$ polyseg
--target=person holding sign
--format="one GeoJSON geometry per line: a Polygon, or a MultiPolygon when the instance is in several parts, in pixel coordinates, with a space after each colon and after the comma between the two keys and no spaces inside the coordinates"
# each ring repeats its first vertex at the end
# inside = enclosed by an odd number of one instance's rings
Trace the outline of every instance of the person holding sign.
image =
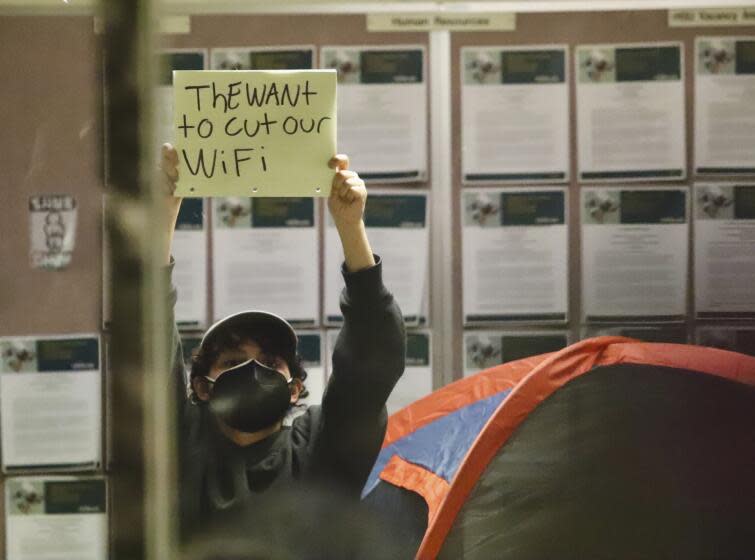
{"type": "MultiPolygon", "coordinates": [[[[224,318],[208,329],[193,360],[190,376],[189,398],[180,420],[182,433],[180,497],[183,531],[192,531],[210,521],[217,513],[265,494],[286,495],[295,484],[313,485],[357,501],[382,444],[386,426],[386,401],[404,369],[405,333],[402,315],[392,296],[382,283],[381,260],[372,254],[363,221],[367,190],[358,175],[348,169],[349,158],[339,154],[328,162],[335,172],[327,205],[339,232],[345,258],[342,270],[346,285],[340,298],[344,322],[332,356],[333,368],[321,406],[311,406],[289,426],[283,426],[283,418],[302,393],[305,374],[297,353],[297,337],[292,327],[283,318],[261,311],[247,311],[224,318]]],[[[178,177],[179,157],[175,149],[167,143],[163,148],[161,165],[166,189],[170,192],[165,223],[170,229],[164,254],[168,270],[172,269],[169,241],[181,201],[173,195],[178,177]]],[[[183,387],[183,374],[180,343],[176,333],[174,340],[174,374],[183,387]]]]}

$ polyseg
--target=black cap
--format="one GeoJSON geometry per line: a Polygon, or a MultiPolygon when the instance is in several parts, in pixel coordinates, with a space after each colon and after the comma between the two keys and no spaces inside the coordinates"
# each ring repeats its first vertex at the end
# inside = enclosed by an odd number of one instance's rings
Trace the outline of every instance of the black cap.
{"type": "Polygon", "coordinates": [[[199,346],[203,349],[212,344],[221,335],[229,331],[233,331],[242,335],[254,338],[255,333],[262,333],[276,342],[284,353],[291,356],[296,356],[298,340],[297,336],[293,328],[286,320],[279,316],[265,311],[249,310],[230,315],[214,323],[206,332],[199,346]]]}

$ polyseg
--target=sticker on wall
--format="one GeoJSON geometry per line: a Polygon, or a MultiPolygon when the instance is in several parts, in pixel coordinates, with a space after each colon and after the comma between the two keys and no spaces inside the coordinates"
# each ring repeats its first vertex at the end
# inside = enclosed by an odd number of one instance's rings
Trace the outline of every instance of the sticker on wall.
{"type": "Polygon", "coordinates": [[[30,259],[32,267],[57,270],[67,267],[70,263],[75,244],[75,236],[77,213],[76,199],[72,196],[55,194],[56,195],[38,195],[30,197],[29,202],[30,222],[30,259]]]}

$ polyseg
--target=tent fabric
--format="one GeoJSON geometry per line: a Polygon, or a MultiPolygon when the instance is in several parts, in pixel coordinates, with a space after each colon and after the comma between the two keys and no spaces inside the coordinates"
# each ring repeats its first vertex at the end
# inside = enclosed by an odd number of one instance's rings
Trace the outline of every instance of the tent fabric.
{"type": "Polygon", "coordinates": [[[452,384],[414,403],[391,417],[381,456],[365,490],[365,495],[374,487],[377,478],[405,488],[412,487],[428,501],[428,527],[417,555],[418,559],[436,557],[458,513],[481,474],[511,435],[536,407],[560,388],[583,375],[602,366],[625,363],[644,364],[692,371],[717,376],[755,386],[755,359],[727,351],[676,344],[644,343],[621,337],[600,337],[583,341],[560,351],[505,364],[452,384]],[[399,470],[392,458],[397,455],[405,463],[413,464],[449,482],[448,487],[419,484],[418,470],[405,467],[399,470]],[[445,428],[466,419],[465,414],[470,414],[474,421],[467,425],[467,437],[455,432],[450,444],[439,445],[441,433],[446,438],[445,428]],[[439,448],[442,452],[440,460],[431,453],[439,448]],[[449,448],[454,446],[460,447],[454,453],[449,448]],[[464,457],[458,462],[460,452],[464,457]],[[392,466],[382,474],[388,465],[392,466]]]}
{"type": "Polygon", "coordinates": [[[445,496],[448,492],[449,483],[443,478],[420,466],[407,462],[398,455],[393,455],[388,463],[381,472],[381,479],[398,487],[405,488],[423,497],[428,507],[428,519],[433,518],[436,514],[445,496]]]}
{"type": "Polygon", "coordinates": [[[507,389],[462,407],[424,426],[387,446],[382,448],[363,491],[363,495],[369,494],[378,483],[378,477],[392,457],[396,456],[428,470],[448,482],[452,480],[466,454],[480,431],[511,390],[507,389]]]}
{"type": "Polygon", "coordinates": [[[640,364],[617,364],[598,367],[561,388],[531,413],[485,468],[463,505],[443,543],[439,559],[487,560],[491,558],[538,560],[545,558],[609,558],[620,560],[643,558],[669,558],[734,560],[753,556],[752,528],[755,521],[755,433],[755,388],[723,378],[679,369],[640,364]]]}

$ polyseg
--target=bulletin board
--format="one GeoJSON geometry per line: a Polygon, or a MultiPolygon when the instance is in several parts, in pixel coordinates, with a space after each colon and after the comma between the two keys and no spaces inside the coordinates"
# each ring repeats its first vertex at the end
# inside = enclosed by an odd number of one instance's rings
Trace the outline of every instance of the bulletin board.
{"type": "MultiPolygon", "coordinates": [[[[13,78],[0,89],[0,107],[8,108],[0,134],[4,168],[0,176],[0,235],[4,270],[0,277],[0,336],[101,332],[102,319],[102,81],[92,16],[57,17],[1,16],[0,29],[4,50],[0,63],[0,75],[13,78]],[[29,196],[40,194],[70,194],[77,200],[78,218],[75,249],[71,265],[60,271],[35,269],[29,266],[29,196]]],[[[516,31],[451,34],[452,132],[453,208],[440,219],[450,216],[453,244],[442,251],[453,263],[453,294],[433,292],[436,282],[430,279],[431,298],[453,307],[453,347],[442,349],[458,379],[463,369],[463,337],[461,301],[461,243],[459,202],[461,191],[460,81],[459,52],[462,47],[481,46],[569,44],[568,64],[572,65],[574,48],[577,44],[682,41],[685,52],[687,147],[687,180],[668,184],[683,187],[697,179],[693,173],[693,116],[694,38],[701,35],[755,35],[755,27],[669,28],[666,10],[631,12],[558,13],[518,14],[516,31]]],[[[158,48],[275,47],[290,45],[314,45],[317,54],[322,45],[426,45],[428,60],[432,57],[427,33],[368,33],[364,15],[210,15],[192,16],[190,33],[165,36],[158,48]]],[[[570,80],[571,181],[568,185],[569,231],[569,324],[570,340],[578,340],[581,334],[579,196],[576,168],[576,118],[574,79],[570,80]]],[[[696,323],[691,319],[693,286],[688,292],[686,331],[691,334],[696,323]]],[[[433,191],[431,175],[427,180],[409,186],[433,191]]],[[[395,186],[370,183],[383,189],[395,186]]],[[[325,209],[319,204],[321,224],[325,209]]],[[[428,85],[432,88],[432,75],[428,72],[428,85]]],[[[525,331],[531,327],[525,324],[518,327],[525,331]]]]}

